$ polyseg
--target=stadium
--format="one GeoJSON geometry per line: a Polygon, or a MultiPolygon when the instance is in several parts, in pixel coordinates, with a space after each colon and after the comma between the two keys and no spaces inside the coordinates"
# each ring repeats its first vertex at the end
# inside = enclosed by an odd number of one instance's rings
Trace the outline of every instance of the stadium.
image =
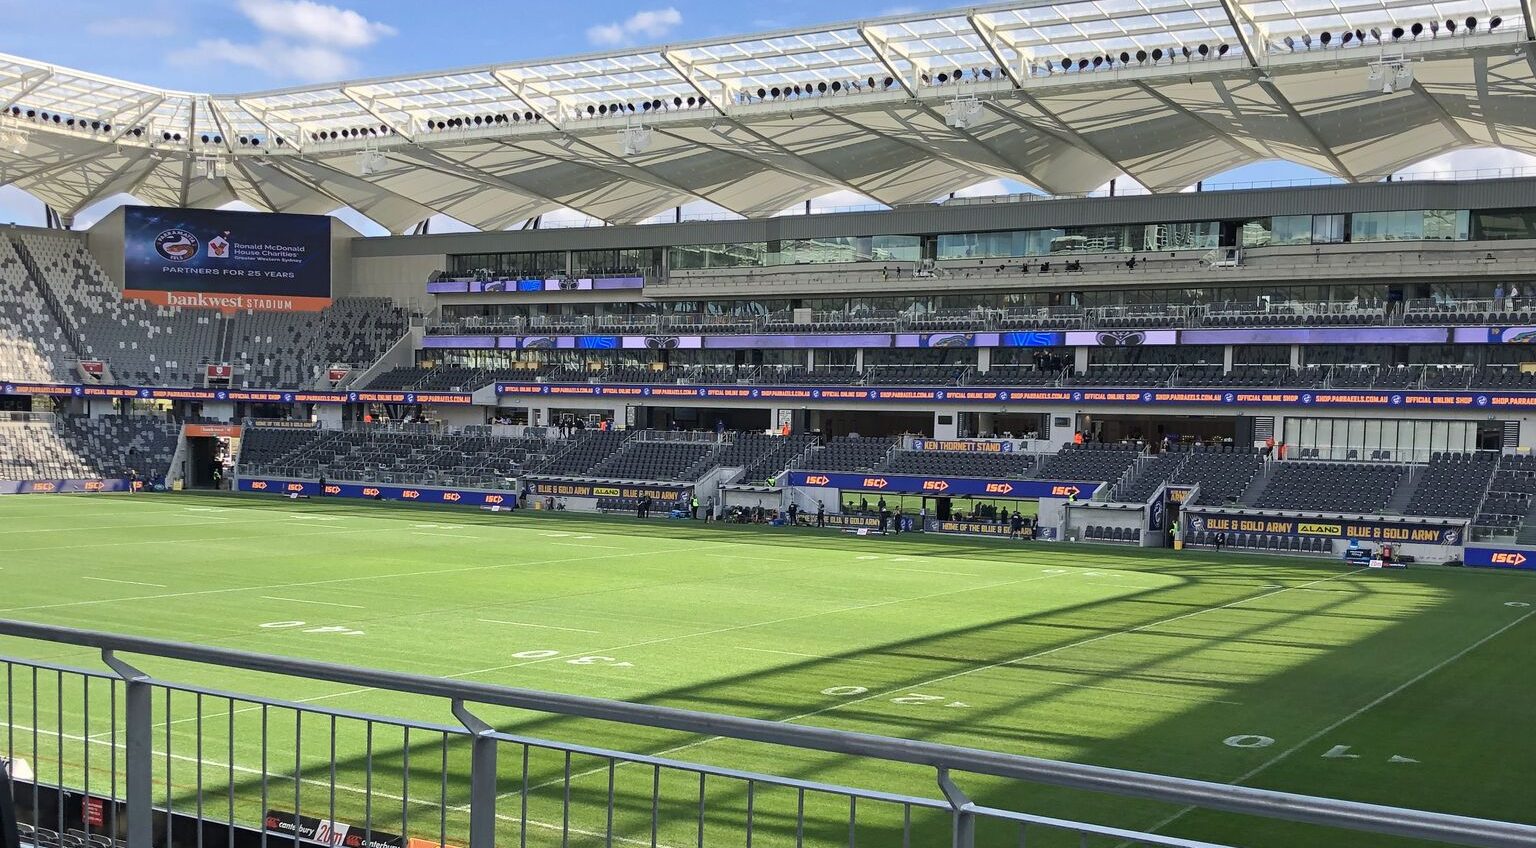
{"type": "MultiPolygon", "coordinates": [[[[0,54],[0,183],[42,205],[42,220],[0,228],[0,848],[491,848],[495,846],[1057,846],[1207,848],[1536,846],[1536,450],[1536,168],[1420,169],[1436,156],[1475,149],[1536,155],[1536,14],[1530,0],[1294,4],[1261,0],[1052,0],[926,11],[645,46],[646,22],[588,34],[605,51],[441,70],[423,48],[414,72],[206,95],[0,54]],[[1243,182],[1230,175],[1278,161],[1318,176],[1243,182]]],[[[287,6],[356,25],[359,13],[302,1],[287,6]]]]}

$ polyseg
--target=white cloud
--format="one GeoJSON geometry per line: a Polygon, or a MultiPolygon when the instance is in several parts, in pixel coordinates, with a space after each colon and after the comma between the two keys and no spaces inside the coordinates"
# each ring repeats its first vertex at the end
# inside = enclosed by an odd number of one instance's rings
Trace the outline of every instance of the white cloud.
{"type": "Polygon", "coordinates": [[[1424,177],[1432,174],[1443,177],[1453,174],[1467,178],[1530,175],[1532,168],[1536,168],[1536,156],[1500,148],[1478,148],[1455,151],[1430,158],[1409,166],[1397,172],[1401,175],[1424,177]]]}
{"type": "Polygon", "coordinates": [[[304,81],[334,81],[349,76],[355,68],[355,60],[340,51],[317,45],[295,45],[272,39],[253,44],[236,43],[226,39],[204,39],[190,47],[167,54],[167,59],[171,64],[194,67],[211,62],[220,62],[254,69],[274,78],[289,78],[304,81]]]}
{"type": "Polygon", "coordinates": [[[589,27],[586,32],[589,42],[599,46],[618,46],[631,43],[638,38],[661,39],[682,23],[682,15],[675,7],[638,11],[623,21],[598,24],[589,27]]]}
{"type": "Polygon", "coordinates": [[[395,35],[397,30],[387,24],[371,21],[356,11],[304,0],[240,0],[239,8],[256,26],[280,39],[293,39],[329,45],[336,48],[353,49],[367,46],[383,38],[395,35]]]}

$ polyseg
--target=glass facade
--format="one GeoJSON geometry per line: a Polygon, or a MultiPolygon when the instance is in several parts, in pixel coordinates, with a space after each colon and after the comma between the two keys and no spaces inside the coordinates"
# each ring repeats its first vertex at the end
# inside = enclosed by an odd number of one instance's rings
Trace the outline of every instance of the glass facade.
{"type": "Polygon", "coordinates": [[[1385,451],[1396,461],[1428,461],[1434,452],[1471,452],[1489,444],[1498,422],[1395,419],[1286,417],[1284,424],[1284,440],[1293,457],[1298,449],[1318,449],[1321,459],[1369,459],[1373,451],[1385,451]]]}
{"type": "Polygon", "coordinates": [[[1220,226],[1219,222],[1185,222],[1163,224],[1107,225],[1000,232],[938,235],[936,258],[940,260],[1014,258],[1060,254],[1123,253],[1183,250],[1208,250],[1219,246],[1220,226]]]}
{"type": "Polygon", "coordinates": [[[1407,240],[1468,240],[1470,230],[1468,210],[1423,210],[1417,211],[1373,212],[1357,213],[1351,217],[1351,241],[1358,243],[1407,240]]]}

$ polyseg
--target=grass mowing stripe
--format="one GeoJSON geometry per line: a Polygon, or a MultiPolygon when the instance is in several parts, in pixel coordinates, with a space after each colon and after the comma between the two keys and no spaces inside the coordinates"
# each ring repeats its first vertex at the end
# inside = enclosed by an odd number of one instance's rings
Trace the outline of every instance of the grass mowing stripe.
{"type": "MultiPolygon", "coordinates": [[[[1116,637],[1144,631],[1148,629],[1280,594],[1305,588],[1360,573],[1368,568],[1361,568],[1294,587],[1289,587],[1244,598],[1232,602],[1179,615],[1131,628],[1098,635],[1012,659],[985,665],[893,689],[866,695],[830,706],[780,719],[779,723],[790,723],[821,715],[851,706],[892,696],[972,674],[1032,660],[1073,648],[1080,647],[1116,637]]],[[[727,737],[716,736],[655,752],[651,756],[666,756],[721,740],[727,737]]],[[[594,773],[589,771],[573,777],[594,773]]]]}
{"type": "MultiPolygon", "coordinates": [[[[1230,781],[1234,785],[1240,785],[1278,764],[1325,736],[1405,691],[1434,674],[1451,665],[1485,644],[1536,615],[1536,610],[1522,615],[1407,680],[1350,713],[1320,729],[1300,742],[1230,781]]],[[[1193,811],[1197,807],[1186,807],[1150,827],[1149,832],[1156,833],[1193,811]]]]}

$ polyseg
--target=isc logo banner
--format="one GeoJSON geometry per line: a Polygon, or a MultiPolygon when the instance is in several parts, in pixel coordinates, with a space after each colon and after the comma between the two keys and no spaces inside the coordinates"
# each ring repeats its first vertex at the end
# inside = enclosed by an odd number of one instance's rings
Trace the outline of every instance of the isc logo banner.
{"type": "Polygon", "coordinates": [[[377,497],[380,493],[380,489],[373,487],[365,487],[361,490],[364,497],[377,497]]]}
{"type": "Polygon", "coordinates": [[[401,497],[404,499],[420,499],[420,492],[416,490],[410,490],[409,489],[401,491],[401,497]]]}
{"type": "Polygon", "coordinates": [[[330,495],[339,495],[342,491],[340,486],[332,484],[327,484],[324,488],[324,493],[330,495]]]}
{"type": "Polygon", "coordinates": [[[490,505],[496,505],[504,503],[504,496],[491,494],[485,496],[484,503],[490,505]]]}
{"type": "Polygon", "coordinates": [[[265,490],[269,487],[266,481],[256,480],[258,481],[252,481],[250,485],[253,490],[265,490]]]}
{"type": "Polygon", "coordinates": [[[1517,566],[1526,562],[1527,558],[1524,554],[1517,552],[1495,552],[1491,555],[1490,560],[1493,564],[1502,565],[1517,566]]]}
{"type": "Polygon", "coordinates": [[[442,493],[442,500],[445,502],[457,502],[461,500],[462,496],[459,492],[448,491],[442,493]]]}

